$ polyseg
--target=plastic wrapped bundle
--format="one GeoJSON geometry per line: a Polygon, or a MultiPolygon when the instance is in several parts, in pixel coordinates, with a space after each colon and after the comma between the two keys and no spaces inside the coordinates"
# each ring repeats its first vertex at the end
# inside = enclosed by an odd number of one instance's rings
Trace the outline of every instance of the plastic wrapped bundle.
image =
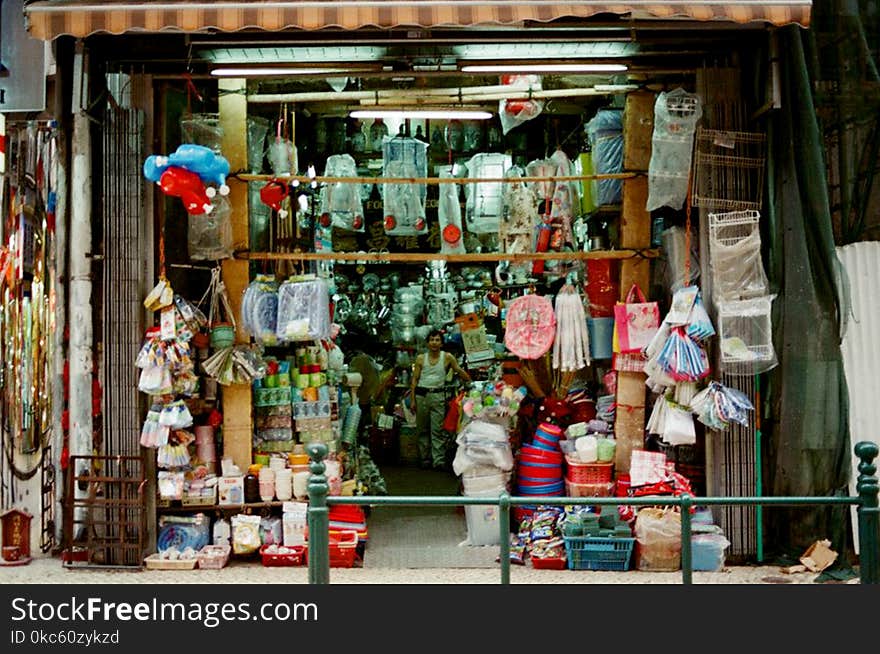
{"type": "MultiPolygon", "coordinates": [[[[364,214],[359,185],[343,182],[337,182],[323,186],[320,195],[320,212],[322,223],[350,231],[364,231],[364,214]]],[[[325,176],[342,178],[347,177],[357,177],[357,167],[354,158],[347,154],[341,154],[328,157],[325,168],[325,176]]]]}
{"type": "Polygon", "coordinates": [[[273,345],[277,343],[278,284],[273,275],[258,275],[248,287],[243,295],[241,309],[242,326],[247,333],[254,337],[256,341],[268,345],[273,345]]]}
{"type": "MultiPolygon", "coordinates": [[[[595,174],[612,174],[622,172],[623,164],[623,140],[622,111],[617,109],[604,109],[598,111],[596,115],[588,122],[585,128],[592,150],[593,170],[595,174]]],[[[622,186],[622,180],[616,179],[605,179],[597,181],[597,202],[601,205],[619,204],[621,200],[622,186]]]]}
{"type": "Polygon", "coordinates": [[[213,200],[214,209],[209,213],[195,214],[189,214],[187,243],[190,258],[194,260],[213,260],[229,258],[233,253],[231,218],[231,206],[226,196],[218,195],[213,200]]]}
{"type": "MultiPolygon", "coordinates": [[[[468,230],[474,233],[498,233],[504,206],[503,200],[504,186],[503,182],[476,182],[466,185],[466,223],[468,230]]],[[[467,163],[468,176],[472,178],[503,178],[512,164],[511,155],[492,153],[481,153],[473,156],[467,163]]]]}
{"type": "Polygon", "coordinates": [[[649,192],[646,208],[649,211],[665,206],[675,209],[681,209],[687,196],[694,137],[697,123],[702,113],[699,96],[688,93],[679,88],[667,93],[659,93],[655,105],[655,120],[652,138],[652,153],[649,165],[649,192]]]}
{"type": "Polygon", "coordinates": [[[288,279],[281,285],[278,292],[278,315],[276,333],[280,341],[301,341],[325,339],[330,337],[329,297],[326,281],[319,279],[297,281],[288,279]]]}
{"type": "MultiPolygon", "coordinates": [[[[385,209],[385,230],[387,234],[409,236],[422,234],[427,231],[427,223],[425,217],[425,206],[427,195],[427,184],[393,183],[384,183],[381,188],[382,196],[385,209]]],[[[404,137],[383,137],[383,178],[424,178],[427,174],[427,144],[414,138],[404,137]]]]}

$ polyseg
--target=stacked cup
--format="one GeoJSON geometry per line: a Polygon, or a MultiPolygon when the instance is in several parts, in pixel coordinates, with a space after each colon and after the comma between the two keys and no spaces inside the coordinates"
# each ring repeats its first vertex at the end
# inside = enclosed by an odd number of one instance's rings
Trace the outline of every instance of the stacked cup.
{"type": "Polygon", "coordinates": [[[275,495],[279,501],[289,501],[292,497],[292,470],[288,468],[282,468],[275,471],[275,495]]]}
{"type": "Polygon", "coordinates": [[[276,475],[275,471],[265,466],[260,468],[259,475],[259,487],[260,497],[262,501],[266,502],[273,501],[275,494],[275,483],[276,475]]]}

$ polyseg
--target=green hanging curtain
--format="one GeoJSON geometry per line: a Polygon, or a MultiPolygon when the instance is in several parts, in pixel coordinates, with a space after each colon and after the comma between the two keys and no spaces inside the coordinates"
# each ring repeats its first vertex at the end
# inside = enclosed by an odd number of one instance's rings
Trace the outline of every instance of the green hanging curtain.
{"type": "MultiPolygon", "coordinates": [[[[767,495],[824,496],[847,494],[850,460],[848,449],[848,397],[840,347],[841,323],[848,309],[842,305],[838,284],[840,264],[836,256],[821,135],[816,117],[803,40],[811,37],[794,26],[779,30],[782,108],[773,113],[769,127],[768,230],[771,287],[777,296],[773,304],[774,344],[780,364],[768,374],[769,394],[764,425],[769,434],[766,442],[764,482],[767,495]]],[[[764,514],[767,547],[769,554],[799,555],[815,540],[828,538],[837,552],[850,550],[846,509],[819,507],[769,507],[764,514]]]]}

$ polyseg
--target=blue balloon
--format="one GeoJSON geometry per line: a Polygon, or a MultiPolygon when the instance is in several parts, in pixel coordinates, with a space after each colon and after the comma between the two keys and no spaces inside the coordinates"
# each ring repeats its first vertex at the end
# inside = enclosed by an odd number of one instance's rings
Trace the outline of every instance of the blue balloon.
{"type": "Polygon", "coordinates": [[[206,183],[214,183],[220,186],[225,185],[226,176],[230,173],[229,162],[221,155],[217,154],[208,147],[192,144],[181,144],[173,154],[169,155],[168,159],[171,165],[179,166],[197,174],[206,183]]]}
{"type": "Polygon", "coordinates": [[[159,183],[161,176],[169,166],[167,157],[156,155],[151,155],[145,159],[143,167],[144,176],[148,180],[154,183],[159,183]]]}

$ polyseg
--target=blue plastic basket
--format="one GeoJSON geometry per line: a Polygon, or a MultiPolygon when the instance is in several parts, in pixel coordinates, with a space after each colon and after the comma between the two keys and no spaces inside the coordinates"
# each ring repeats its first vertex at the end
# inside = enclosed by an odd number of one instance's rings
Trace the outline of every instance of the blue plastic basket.
{"type": "Polygon", "coordinates": [[[569,570],[596,570],[625,571],[629,569],[635,542],[635,538],[622,538],[579,536],[563,536],[566,550],[568,566],[569,570]]]}

